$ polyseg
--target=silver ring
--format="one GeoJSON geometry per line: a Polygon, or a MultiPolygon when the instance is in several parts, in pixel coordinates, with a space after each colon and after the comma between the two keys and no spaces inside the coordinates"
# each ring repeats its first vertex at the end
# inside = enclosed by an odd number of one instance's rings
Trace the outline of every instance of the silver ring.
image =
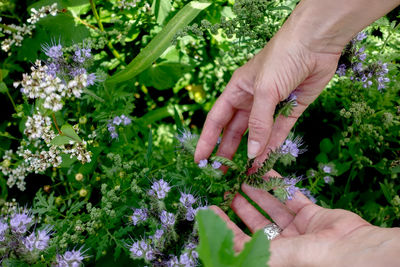
{"type": "Polygon", "coordinates": [[[272,240],[279,236],[282,231],[282,230],[278,225],[274,223],[269,223],[271,224],[266,225],[263,229],[264,234],[267,236],[268,240],[272,240]]]}

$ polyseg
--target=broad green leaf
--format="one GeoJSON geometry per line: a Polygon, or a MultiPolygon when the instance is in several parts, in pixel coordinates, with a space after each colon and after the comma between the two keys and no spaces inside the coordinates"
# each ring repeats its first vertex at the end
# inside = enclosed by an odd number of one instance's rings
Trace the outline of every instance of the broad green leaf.
{"type": "Polygon", "coordinates": [[[400,173],[400,165],[398,165],[391,168],[391,173],[393,174],[400,173]]]}
{"type": "Polygon", "coordinates": [[[316,156],[316,161],[322,163],[328,163],[329,161],[327,154],[323,152],[322,152],[316,156]]]}
{"type": "Polygon", "coordinates": [[[75,141],[80,142],[82,142],[81,138],[77,135],[71,125],[67,124],[64,124],[61,128],[61,130],[62,134],[71,138],[75,141]]]}
{"type": "Polygon", "coordinates": [[[251,241],[246,243],[241,253],[237,256],[237,260],[235,262],[235,266],[257,267],[266,266],[270,255],[269,248],[269,241],[261,229],[255,233],[252,238],[251,241]]]}
{"type": "Polygon", "coordinates": [[[202,2],[192,1],[182,8],[152,40],[129,64],[125,69],[117,73],[108,79],[105,83],[109,85],[118,83],[129,80],[139,74],[150,66],[170,45],[173,38],[177,32],[187,25],[198,15],[200,11],[208,7],[211,4],[207,2],[202,2]]]}
{"type": "Polygon", "coordinates": [[[153,3],[151,8],[153,13],[156,17],[157,23],[161,25],[164,21],[168,15],[171,9],[171,0],[153,0],[153,3]]]}
{"type": "Polygon", "coordinates": [[[59,145],[57,146],[69,144],[70,141],[75,141],[75,140],[67,136],[59,135],[57,136],[56,137],[52,139],[50,143],[53,145],[59,145]]]}
{"type": "Polygon", "coordinates": [[[201,210],[197,213],[196,218],[198,225],[199,236],[200,238],[197,250],[200,258],[206,267],[223,266],[233,266],[234,262],[233,237],[234,237],[232,230],[228,228],[223,220],[211,210],[201,210]]]}
{"type": "Polygon", "coordinates": [[[328,138],[324,138],[320,143],[320,150],[325,153],[328,154],[333,148],[334,147],[330,139],[328,138]]]}
{"type": "Polygon", "coordinates": [[[69,141],[79,142],[83,141],[81,139],[75,132],[71,125],[67,124],[66,124],[62,126],[60,130],[61,130],[62,134],[57,136],[56,137],[52,139],[50,143],[54,145],[63,145],[68,144],[71,142],[69,141]]]}

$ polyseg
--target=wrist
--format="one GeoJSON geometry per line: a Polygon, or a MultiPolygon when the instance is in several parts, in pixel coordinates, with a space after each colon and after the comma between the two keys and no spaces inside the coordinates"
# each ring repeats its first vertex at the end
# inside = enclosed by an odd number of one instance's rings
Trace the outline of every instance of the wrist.
{"type": "Polygon", "coordinates": [[[340,53],[348,42],[359,32],[367,26],[400,4],[400,0],[339,0],[335,1],[329,0],[302,0],[295,9],[284,26],[290,29],[291,34],[294,34],[301,43],[311,51],[315,52],[330,53],[340,53]]]}

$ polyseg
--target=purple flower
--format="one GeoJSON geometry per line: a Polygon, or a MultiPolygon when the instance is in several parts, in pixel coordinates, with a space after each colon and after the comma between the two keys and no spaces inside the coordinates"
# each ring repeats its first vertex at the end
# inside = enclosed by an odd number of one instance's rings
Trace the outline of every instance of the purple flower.
{"type": "Polygon", "coordinates": [[[153,240],[157,240],[161,239],[162,235],[164,234],[164,230],[162,229],[157,229],[152,238],[153,240]]]}
{"type": "Polygon", "coordinates": [[[5,239],[5,234],[8,228],[8,224],[1,221],[0,222],[0,242],[3,242],[5,239]]]}
{"type": "Polygon", "coordinates": [[[139,222],[143,222],[143,221],[147,220],[148,216],[147,213],[147,209],[135,209],[132,216],[131,215],[132,224],[136,226],[139,222]]]}
{"type": "Polygon", "coordinates": [[[108,131],[111,132],[115,132],[116,130],[115,126],[111,125],[113,124],[108,124],[107,127],[108,127],[108,131]]]}
{"type": "Polygon", "coordinates": [[[94,73],[90,73],[87,77],[87,84],[88,86],[93,85],[94,85],[96,78],[96,74],[94,73]]]}
{"type": "Polygon", "coordinates": [[[166,266],[169,267],[176,267],[180,266],[179,260],[178,260],[177,256],[173,256],[166,262],[166,266]]]}
{"type": "Polygon", "coordinates": [[[175,221],[175,215],[172,213],[166,212],[168,211],[163,210],[161,213],[160,218],[160,220],[164,227],[165,226],[174,225],[175,221]]]}
{"type": "Polygon", "coordinates": [[[216,161],[215,160],[212,164],[212,168],[215,169],[219,169],[222,165],[220,162],[216,161]]]}
{"type": "Polygon", "coordinates": [[[81,266],[82,262],[85,257],[83,254],[84,254],[81,250],[82,248],[78,249],[80,250],[75,250],[67,251],[61,256],[62,255],[57,255],[56,258],[56,266],[59,267],[71,266],[76,267],[81,266]]]}
{"type": "Polygon", "coordinates": [[[337,75],[338,73],[339,77],[345,76],[346,74],[346,65],[344,64],[342,64],[338,66],[336,73],[337,75]]]}
{"type": "Polygon", "coordinates": [[[186,216],[186,220],[189,221],[193,221],[197,212],[197,210],[192,207],[190,207],[187,209],[186,216]]]}
{"type": "Polygon", "coordinates": [[[332,171],[332,167],[327,165],[326,165],[322,168],[325,173],[331,173],[332,171]]]}
{"type": "Polygon", "coordinates": [[[352,68],[354,72],[361,72],[363,69],[363,64],[360,62],[356,62],[358,63],[353,64],[352,68]]]}
{"type": "Polygon", "coordinates": [[[325,183],[329,184],[333,182],[333,178],[330,176],[324,176],[324,178],[323,178],[325,182],[325,183]]]}
{"type": "Polygon", "coordinates": [[[70,75],[73,77],[80,76],[78,75],[86,74],[87,72],[85,68],[74,68],[70,71],[70,75]]]}
{"type": "Polygon", "coordinates": [[[292,200],[294,196],[294,195],[299,189],[299,188],[295,186],[299,180],[299,178],[284,178],[284,181],[286,185],[287,197],[288,200],[292,200]]]}
{"type": "Polygon", "coordinates": [[[161,199],[165,198],[167,193],[169,192],[171,188],[167,182],[166,182],[162,179],[158,180],[160,181],[156,181],[151,185],[152,190],[149,191],[149,194],[152,195],[157,195],[155,196],[159,199],[161,199]]]}
{"type": "Polygon", "coordinates": [[[357,41],[361,41],[365,39],[366,37],[367,39],[367,34],[365,32],[361,32],[357,34],[355,38],[357,41]]]}
{"type": "Polygon", "coordinates": [[[305,151],[304,149],[300,149],[300,146],[303,145],[302,139],[299,137],[292,139],[292,137],[287,138],[284,143],[281,147],[280,150],[282,154],[290,154],[294,157],[298,157],[298,155],[304,153],[305,151]]]}
{"type": "Polygon", "coordinates": [[[115,116],[113,120],[113,124],[118,125],[120,125],[122,121],[120,117],[119,116],[115,116]]]}
{"type": "Polygon", "coordinates": [[[297,100],[297,95],[293,92],[291,93],[290,94],[286,100],[287,102],[291,102],[292,104],[292,106],[296,106],[298,105],[297,100]]]}
{"type": "Polygon", "coordinates": [[[181,196],[179,200],[182,205],[187,208],[191,207],[196,201],[196,200],[192,194],[183,193],[182,191],[181,196]]]}
{"type": "Polygon", "coordinates": [[[177,136],[176,137],[181,144],[185,143],[192,140],[193,139],[197,137],[197,136],[193,134],[189,131],[187,130],[182,130],[184,131],[180,131],[182,132],[177,136]]]}
{"type": "Polygon", "coordinates": [[[129,250],[130,250],[131,254],[132,257],[134,258],[138,257],[142,257],[143,253],[144,255],[143,251],[140,246],[139,242],[137,241],[138,242],[134,242],[131,246],[129,250]]]}
{"type": "Polygon", "coordinates": [[[12,216],[10,220],[10,225],[13,232],[20,234],[24,234],[27,230],[28,227],[29,229],[29,224],[32,222],[33,218],[29,215],[27,211],[26,212],[25,210],[20,213],[17,213],[12,216]]]}
{"type": "Polygon", "coordinates": [[[111,133],[111,138],[114,139],[118,138],[118,133],[114,132],[111,133]]]}
{"type": "Polygon", "coordinates": [[[51,76],[56,77],[56,76],[60,69],[60,65],[57,63],[51,63],[47,65],[47,74],[51,76]]]}
{"type": "Polygon", "coordinates": [[[86,60],[91,58],[91,49],[89,48],[85,48],[86,47],[82,48],[77,48],[74,54],[73,59],[75,62],[83,64],[86,60]]]}
{"type": "Polygon", "coordinates": [[[131,119],[128,117],[124,115],[121,115],[120,117],[122,120],[123,125],[126,125],[124,126],[131,124],[131,119]]]}
{"type": "Polygon", "coordinates": [[[155,253],[153,249],[149,249],[145,254],[145,259],[149,261],[154,260],[155,258],[155,253]]]}
{"type": "Polygon", "coordinates": [[[43,44],[42,47],[43,50],[47,56],[53,59],[57,59],[63,56],[63,53],[61,44],[54,44],[54,42],[53,41],[53,45],[50,46],[49,44],[43,44]]]}
{"type": "Polygon", "coordinates": [[[40,251],[45,250],[48,246],[48,245],[50,238],[50,228],[46,228],[43,230],[39,230],[37,234],[37,236],[34,232],[29,235],[30,236],[25,237],[23,241],[22,241],[25,246],[29,251],[34,251],[32,250],[36,249],[40,251]]]}
{"type": "Polygon", "coordinates": [[[192,258],[188,255],[190,254],[186,252],[182,254],[181,255],[179,259],[179,263],[184,266],[187,267],[191,266],[195,266],[195,263],[192,258]]]}
{"type": "Polygon", "coordinates": [[[207,166],[208,162],[208,160],[206,159],[202,159],[204,160],[200,160],[198,166],[201,168],[203,168],[207,166]]]}

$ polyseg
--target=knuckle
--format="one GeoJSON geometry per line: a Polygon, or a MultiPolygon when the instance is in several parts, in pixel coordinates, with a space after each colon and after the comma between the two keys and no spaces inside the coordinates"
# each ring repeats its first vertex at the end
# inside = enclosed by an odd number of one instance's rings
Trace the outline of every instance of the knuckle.
{"type": "Polygon", "coordinates": [[[253,131],[253,133],[260,134],[264,133],[267,129],[266,128],[266,122],[256,117],[251,117],[249,120],[248,126],[250,131],[253,131]]]}

